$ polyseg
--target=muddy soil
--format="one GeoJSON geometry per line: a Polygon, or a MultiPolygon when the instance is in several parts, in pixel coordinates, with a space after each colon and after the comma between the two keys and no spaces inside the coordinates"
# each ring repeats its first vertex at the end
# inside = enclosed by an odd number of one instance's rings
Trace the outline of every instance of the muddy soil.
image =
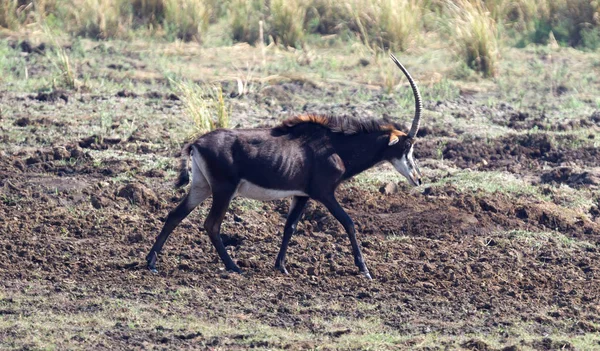
{"type": "MultiPolygon", "coordinates": [[[[464,192],[451,185],[410,189],[403,181],[384,195],[351,181],[340,188],[337,196],[356,224],[364,256],[374,279],[368,282],[356,273],[348,239],[342,228],[320,204],[311,203],[289,247],[287,263],[289,277],[272,270],[288,208],[288,201],[254,202],[233,201],[222,232],[228,250],[245,274],[226,274],[201,224],[211,203],[209,199],[175,230],[159,259],[159,274],[147,272],[144,259],[168,213],[185,194],[185,189],[173,190],[171,182],[177,149],[169,143],[167,130],[175,122],[165,119],[155,125],[143,120],[130,134],[118,133],[127,124],[132,105],[173,116],[182,112],[176,95],[143,93],[124,90],[115,95],[96,97],[86,94],[54,93],[27,97],[7,92],[1,99],[4,104],[28,100],[22,112],[2,117],[1,138],[11,145],[0,150],[0,275],[4,292],[2,316],[35,315],[34,305],[11,303],[11,297],[33,289],[30,295],[42,298],[65,294],[77,297],[62,305],[45,306],[56,312],[94,309],[83,293],[159,305],[168,297],[156,292],[157,287],[173,290],[190,286],[203,294],[186,301],[185,311],[208,322],[219,322],[226,316],[237,316],[273,327],[309,332],[316,336],[312,344],[264,340],[248,345],[243,334],[227,333],[214,337],[165,329],[132,329],[120,323],[100,335],[100,348],[148,348],[148,343],[170,349],[203,346],[222,349],[265,348],[307,349],[316,347],[324,341],[362,330],[320,328],[314,320],[376,318],[388,329],[416,338],[433,333],[445,336],[497,334],[499,329],[524,328],[529,335],[507,334],[501,343],[508,351],[523,348],[546,350],[574,347],[569,342],[552,337],[555,331],[574,336],[599,332],[600,316],[600,212],[594,206],[588,216],[537,198],[479,191],[464,192]],[[118,109],[103,134],[88,130],[91,123],[88,118],[61,118],[61,112],[77,110],[97,100],[114,101],[118,109]],[[168,164],[149,168],[141,156],[166,158],[168,164]],[[44,133],[57,133],[50,145],[44,133]]],[[[598,149],[590,146],[573,146],[571,137],[550,133],[564,128],[542,119],[505,111],[512,117],[494,122],[513,129],[515,133],[491,139],[480,136],[456,140],[461,131],[431,126],[423,129],[416,153],[421,160],[446,160],[456,167],[534,174],[544,183],[592,189],[600,183],[598,174],[587,169],[598,165],[598,149]],[[516,133],[538,124],[551,127],[537,133],[516,133]]],[[[494,348],[477,338],[463,343],[453,342],[438,347],[486,350],[494,348]]],[[[270,108],[259,94],[240,101],[270,108]]],[[[587,128],[599,122],[593,118],[573,124],[570,128],[587,128]]],[[[23,337],[18,331],[3,330],[3,337],[23,337]]],[[[323,105],[320,109],[337,111],[340,106],[323,105]]],[[[242,127],[253,123],[241,120],[242,127]]],[[[403,347],[412,348],[411,339],[403,347]]]]}
{"type": "MultiPolygon", "coordinates": [[[[368,282],[356,274],[347,237],[338,223],[319,205],[311,204],[290,245],[287,278],[272,270],[288,206],[287,201],[268,202],[250,210],[234,204],[226,220],[223,234],[230,253],[246,273],[241,276],[225,273],[202,227],[202,215],[191,216],[175,231],[159,261],[160,274],[154,275],[145,270],[144,258],[167,213],[183,195],[183,191],[172,191],[163,171],[143,173],[137,160],[108,160],[97,166],[89,150],[101,150],[117,145],[126,150],[128,142],[86,138],[73,143],[7,155],[0,162],[0,188],[3,196],[0,244],[3,254],[0,266],[5,291],[9,293],[26,282],[40,280],[59,290],[68,289],[63,282],[73,280],[87,289],[159,303],[162,297],[148,294],[155,284],[192,286],[205,292],[207,299],[196,299],[190,307],[210,320],[241,312],[270,326],[309,331],[326,338],[333,331],[314,329],[313,318],[358,317],[362,312],[350,309],[340,311],[328,308],[329,301],[348,306],[357,301],[378,307],[372,313],[392,329],[411,335],[434,332],[449,335],[492,332],[501,326],[529,323],[542,335],[556,327],[574,334],[587,332],[600,322],[598,270],[595,263],[600,260],[600,224],[587,219],[573,217],[556,206],[527,198],[515,199],[503,194],[462,193],[452,186],[427,187],[421,192],[412,191],[403,183],[399,183],[400,192],[387,195],[369,191],[351,182],[338,191],[338,197],[356,223],[364,254],[375,280],[368,282]],[[550,232],[557,230],[570,239],[587,243],[564,246],[560,238],[549,237],[535,245],[517,236],[519,231],[550,232]],[[122,183],[112,180],[112,175],[135,172],[135,179],[122,183]],[[305,306],[299,315],[289,308],[294,304],[305,306]]],[[[155,331],[133,336],[116,328],[104,336],[110,345],[141,346],[141,340],[163,340],[155,331]]],[[[166,343],[174,348],[203,340],[201,335],[179,335],[173,330],[166,343]]],[[[458,147],[452,150],[453,159],[466,160],[472,158],[470,149],[458,147]]],[[[212,341],[226,348],[237,343],[233,335],[212,341]]],[[[540,335],[540,340],[523,344],[538,349],[552,349],[540,335]]],[[[534,161],[545,157],[533,150],[522,153],[534,161]]],[[[302,345],[266,344],[266,347],[302,347],[302,345]]],[[[18,308],[11,308],[10,313],[24,313],[18,308]]],[[[199,212],[206,215],[207,204],[199,212]]]]}

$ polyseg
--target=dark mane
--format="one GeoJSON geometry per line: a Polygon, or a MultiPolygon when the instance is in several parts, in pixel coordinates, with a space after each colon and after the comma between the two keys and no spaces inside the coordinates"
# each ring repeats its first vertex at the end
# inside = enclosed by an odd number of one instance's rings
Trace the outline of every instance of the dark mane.
{"type": "Polygon", "coordinates": [[[378,120],[370,118],[341,117],[337,116],[321,115],[308,114],[289,118],[273,129],[279,132],[286,132],[296,126],[303,124],[318,124],[328,129],[334,133],[341,133],[345,135],[350,135],[362,133],[370,133],[384,131],[391,132],[395,134],[405,134],[399,131],[401,127],[399,125],[382,119],[378,120]]]}

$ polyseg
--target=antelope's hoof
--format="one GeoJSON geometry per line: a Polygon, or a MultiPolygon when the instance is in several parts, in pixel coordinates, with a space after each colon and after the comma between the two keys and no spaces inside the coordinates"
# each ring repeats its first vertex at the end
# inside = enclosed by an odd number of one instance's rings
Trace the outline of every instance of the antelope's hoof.
{"type": "Polygon", "coordinates": [[[276,265],[275,265],[274,269],[279,271],[280,272],[285,275],[289,275],[288,271],[287,270],[284,266],[276,265]]]}
{"type": "Polygon", "coordinates": [[[239,267],[235,266],[231,267],[228,267],[227,270],[229,272],[235,273],[242,274],[243,272],[239,267]]]}
{"type": "Polygon", "coordinates": [[[368,279],[368,280],[372,280],[372,278],[369,272],[367,271],[362,271],[359,273],[368,279]]]}
{"type": "Polygon", "coordinates": [[[155,252],[151,252],[147,257],[147,268],[153,273],[158,273],[157,268],[156,270],[157,253],[155,252]]]}

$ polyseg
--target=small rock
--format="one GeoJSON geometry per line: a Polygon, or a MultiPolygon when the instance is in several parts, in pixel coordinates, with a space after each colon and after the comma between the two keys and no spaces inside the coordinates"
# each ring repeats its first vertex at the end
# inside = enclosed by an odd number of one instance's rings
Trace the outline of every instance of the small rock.
{"type": "Polygon", "coordinates": [[[78,159],[84,156],[84,154],[83,150],[79,146],[75,146],[70,150],[71,154],[70,157],[73,158],[78,159]]]}
{"type": "Polygon", "coordinates": [[[41,162],[41,158],[37,155],[34,155],[26,159],[26,164],[29,165],[35,164],[41,162]]]}
{"type": "Polygon", "coordinates": [[[461,346],[467,349],[472,350],[484,351],[490,349],[488,345],[484,342],[480,340],[472,339],[462,344],[461,346]]]}
{"type": "Polygon", "coordinates": [[[13,166],[21,171],[24,171],[25,169],[25,165],[22,160],[18,159],[13,162],[13,166]]]}
{"type": "Polygon", "coordinates": [[[371,296],[371,294],[367,292],[360,292],[357,294],[357,298],[360,299],[370,298],[371,296]]]}
{"type": "Polygon", "coordinates": [[[53,152],[54,160],[60,160],[67,159],[71,157],[71,152],[70,152],[63,146],[58,146],[53,148],[53,152]]]}
{"type": "Polygon", "coordinates": [[[434,265],[429,263],[425,263],[423,266],[423,271],[426,273],[430,273],[435,271],[435,267],[434,265]]]}
{"type": "Polygon", "coordinates": [[[379,189],[380,192],[385,195],[389,195],[394,194],[398,192],[398,186],[396,183],[390,182],[384,186],[379,189]]]}
{"type": "Polygon", "coordinates": [[[92,144],[97,143],[99,143],[101,138],[95,135],[93,135],[88,137],[82,138],[79,142],[79,146],[82,148],[90,148],[92,144]]]}
{"type": "Polygon", "coordinates": [[[346,334],[351,333],[351,329],[345,328],[347,329],[335,330],[330,332],[329,335],[333,337],[339,337],[346,334]]]}
{"type": "Polygon", "coordinates": [[[21,127],[24,127],[29,125],[32,124],[32,120],[27,117],[23,117],[18,119],[14,122],[14,125],[21,127]]]}
{"type": "Polygon", "coordinates": [[[92,195],[90,200],[93,207],[97,209],[101,209],[106,207],[110,205],[110,201],[107,198],[95,195],[92,195]]]}
{"type": "Polygon", "coordinates": [[[141,206],[146,205],[157,206],[159,202],[157,197],[155,193],[150,189],[141,184],[137,183],[130,183],[125,186],[120,188],[117,193],[117,196],[122,197],[127,199],[134,204],[141,206]]]}
{"type": "Polygon", "coordinates": [[[311,267],[307,268],[307,274],[313,276],[317,276],[318,274],[317,269],[314,267],[311,267]]]}
{"type": "Polygon", "coordinates": [[[137,98],[138,95],[136,93],[126,90],[122,90],[118,92],[117,92],[116,96],[119,97],[133,98],[137,98]]]}

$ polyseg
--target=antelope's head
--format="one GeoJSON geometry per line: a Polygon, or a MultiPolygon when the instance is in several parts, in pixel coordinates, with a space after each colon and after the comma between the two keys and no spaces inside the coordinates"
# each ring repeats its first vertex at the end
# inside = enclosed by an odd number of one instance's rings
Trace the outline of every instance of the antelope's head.
{"type": "Polygon", "coordinates": [[[419,128],[422,111],[422,99],[418,87],[408,72],[400,62],[396,58],[393,54],[389,54],[394,62],[406,76],[412,88],[415,100],[415,116],[413,120],[411,128],[407,135],[395,129],[390,132],[390,137],[388,147],[385,158],[395,167],[397,171],[407,178],[410,183],[414,186],[421,186],[421,173],[417,164],[413,156],[413,148],[416,140],[416,136],[419,128]]]}

